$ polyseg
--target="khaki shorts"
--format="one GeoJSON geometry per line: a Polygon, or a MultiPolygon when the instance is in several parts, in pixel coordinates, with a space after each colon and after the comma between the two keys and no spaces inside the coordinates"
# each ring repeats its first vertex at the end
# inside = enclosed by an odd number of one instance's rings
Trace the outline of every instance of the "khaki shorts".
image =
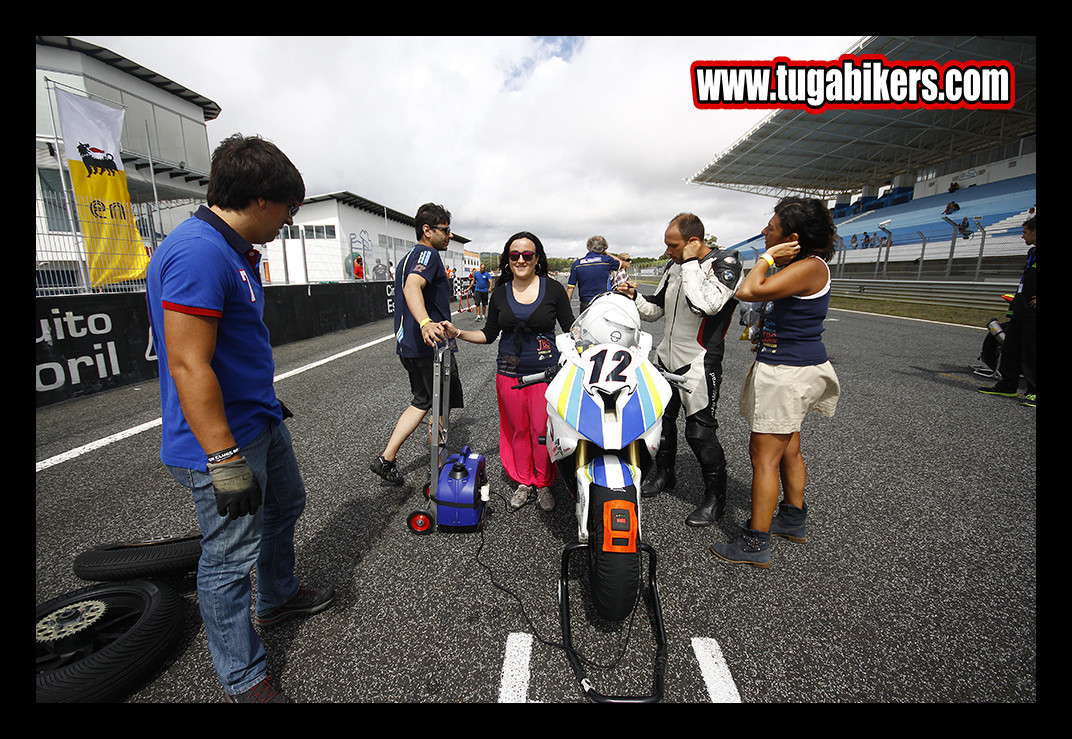
{"type": "Polygon", "coordinates": [[[807,366],[771,365],[756,361],[751,366],[744,381],[740,402],[740,413],[748,422],[750,430],[754,433],[788,434],[800,431],[805,415],[811,410],[829,417],[834,415],[840,392],[840,385],[836,374],[829,361],[819,365],[807,366]]]}

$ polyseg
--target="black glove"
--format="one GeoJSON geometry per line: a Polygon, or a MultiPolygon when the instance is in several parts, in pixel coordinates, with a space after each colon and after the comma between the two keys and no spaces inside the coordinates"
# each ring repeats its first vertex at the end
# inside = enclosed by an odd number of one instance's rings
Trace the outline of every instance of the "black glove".
{"type": "Polygon", "coordinates": [[[261,488],[244,457],[216,463],[208,463],[208,469],[212,479],[219,516],[229,516],[233,520],[247,514],[255,515],[261,504],[262,497],[261,488]]]}

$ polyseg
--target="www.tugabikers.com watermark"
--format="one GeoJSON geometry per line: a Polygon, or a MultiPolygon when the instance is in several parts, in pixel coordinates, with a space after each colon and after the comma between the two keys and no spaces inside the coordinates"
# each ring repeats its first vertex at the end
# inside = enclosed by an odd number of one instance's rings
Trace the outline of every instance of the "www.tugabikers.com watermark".
{"type": "Polygon", "coordinates": [[[691,66],[694,103],[698,108],[795,108],[817,113],[829,108],[871,108],[884,109],[914,107],[935,108],[1008,109],[1015,103],[1014,67],[1006,61],[953,61],[941,64],[929,61],[891,61],[880,55],[843,55],[836,61],[793,61],[781,56],[768,61],[695,61],[691,66]]]}

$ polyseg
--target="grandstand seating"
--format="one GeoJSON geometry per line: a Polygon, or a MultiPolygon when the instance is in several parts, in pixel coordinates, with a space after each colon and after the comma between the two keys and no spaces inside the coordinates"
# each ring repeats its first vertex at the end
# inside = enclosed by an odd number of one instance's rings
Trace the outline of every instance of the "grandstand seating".
{"type": "MultiPolygon", "coordinates": [[[[982,226],[989,231],[1007,228],[1018,230],[1026,212],[1036,204],[1036,176],[1032,174],[986,184],[961,188],[953,193],[946,192],[841,218],[835,220],[839,235],[844,241],[845,248],[851,250],[851,240],[854,233],[858,238],[858,248],[862,249],[863,234],[884,236],[878,224],[888,220],[893,243],[901,245],[920,241],[917,231],[926,234],[948,234],[951,226],[943,220],[943,212],[950,201],[955,201],[961,208],[948,216],[956,224],[967,216],[972,232],[978,229],[974,219],[979,216],[982,226]]],[[[763,236],[757,236],[730,247],[744,253],[755,250],[763,251],[763,236]]]]}

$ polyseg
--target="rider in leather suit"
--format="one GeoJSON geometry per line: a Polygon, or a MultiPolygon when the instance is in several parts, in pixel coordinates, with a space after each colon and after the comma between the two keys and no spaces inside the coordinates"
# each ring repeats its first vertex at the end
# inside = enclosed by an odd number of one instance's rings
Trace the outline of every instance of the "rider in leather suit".
{"type": "Polygon", "coordinates": [[[725,512],[727,479],[725,455],[717,436],[716,410],[722,376],[724,338],[737,304],[734,294],[742,275],[742,268],[736,253],[706,246],[702,221],[693,214],[679,214],[667,227],[664,239],[671,261],[654,294],[646,298],[631,285],[619,291],[634,297],[642,319],[651,322],[666,317],[664,336],[656,351],[657,360],[663,369],[686,377],[687,393],[674,387],[674,396],[665,411],[660,446],[653,468],[642,484],[641,494],[648,498],[677,485],[674,467],[677,448],[677,417],[682,404],[686,411],[685,437],[699,462],[704,483],[704,498],[699,507],[685,519],[688,526],[706,526],[714,524],[725,512]]]}

